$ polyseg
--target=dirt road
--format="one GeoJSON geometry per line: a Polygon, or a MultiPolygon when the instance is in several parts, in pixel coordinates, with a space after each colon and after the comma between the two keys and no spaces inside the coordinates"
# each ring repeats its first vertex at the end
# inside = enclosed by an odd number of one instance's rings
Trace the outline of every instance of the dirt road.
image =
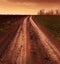
{"type": "Polygon", "coordinates": [[[14,38],[9,45],[8,49],[3,55],[0,59],[0,64],[60,64],[60,50],[59,52],[60,49],[53,43],[55,42],[50,39],[51,38],[51,35],[49,39],[48,35],[47,37],[46,34],[42,29],[41,30],[39,26],[38,28],[38,25],[33,21],[31,17],[27,16],[29,17],[26,17],[23,21],[23,22],[20,26],[17,32],[16,33],[14,38]]]}

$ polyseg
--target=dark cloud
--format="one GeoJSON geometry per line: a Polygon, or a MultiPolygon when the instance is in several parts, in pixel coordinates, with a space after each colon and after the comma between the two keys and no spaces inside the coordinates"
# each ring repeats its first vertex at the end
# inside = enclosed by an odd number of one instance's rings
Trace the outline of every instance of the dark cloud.
{"type": "Polygon", "coordinates": [[[6,1],[17,2],[59,2],[60,4],[60,0],[8,0],[6,1]]]}

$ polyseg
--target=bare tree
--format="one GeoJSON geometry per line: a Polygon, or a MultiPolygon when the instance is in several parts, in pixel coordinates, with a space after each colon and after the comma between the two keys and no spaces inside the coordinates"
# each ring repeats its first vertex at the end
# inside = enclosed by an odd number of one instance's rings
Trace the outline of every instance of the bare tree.
{"type": "Polygon", "coordinates": [[[38,14],[39,15],[44,15],[45,13],[44,14],[44,9],[43,9],[39,11],[38,14]]]}
{"type": "Polygon", "coordinates": [[[60,15],[60,10],[52,10],[52,9],[48,11],[46,11],[46,13],[44,9],[41,9],[38,13],[38,15],[56,15],[54,14],[59,15],[60,15]]]}
{"type": "Polygon", "coordinates": [[[49,10],[51,11],[46,12],[46,15],[54,15],[54,11],[53,10],[49,10]]]}
{"type": "Polygon", "coordinates": [[[60,15],[60,10],[56,10],[56,15],[60,15]]]}

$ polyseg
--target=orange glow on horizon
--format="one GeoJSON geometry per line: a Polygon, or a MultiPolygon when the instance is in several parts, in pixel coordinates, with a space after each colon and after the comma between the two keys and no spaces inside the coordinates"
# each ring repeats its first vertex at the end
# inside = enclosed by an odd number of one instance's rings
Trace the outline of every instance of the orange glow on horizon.
{"type": "Polygon", "coordinates": [[[37,14],[40,9],[45,9],[47,11],[53,9],[51,10],[60,9],[60,5],[58,4],[57,6],[57,3],[43,3],[45,2],[41,3],[27,3],[25,2],[21,3],[17,3],[5,2],[7,1],[3,2],[4,1],[0,2],[0,14],[23,14],[21,15],[28,14],[26,15],[31,14],[37,14]]]}

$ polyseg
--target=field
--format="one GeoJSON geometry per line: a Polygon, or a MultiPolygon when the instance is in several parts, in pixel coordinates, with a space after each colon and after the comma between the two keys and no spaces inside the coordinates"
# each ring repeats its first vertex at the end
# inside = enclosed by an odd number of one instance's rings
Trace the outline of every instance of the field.
{"type": "Polygon", "coordinates": [[[50,31],[50,34],[51,32],[53,36],[58,38],[59,40],[60,38],[60,16],[54,15],[36,15],[38,16],[33,16],[33,20],[37,21],[38,23],[42,25],[49,31],[50,31]]]}
{"type": "Polygon", "coordinates": [[[25,16],[21,16],[21,15],[0,15],[0,38],[5,35],[4,34],[6,34],[9,33],[13,27],[17,27],[18,24],[17,23],[19,22],[18,20],[20,20],[20,18],[25,17],[25,16]],[[17,20],[17,21],[16,21],[17,20]]]}
{"type": "MultiPolygon", "coordinates": [[[[60,39],[60,16],[54,15],[55,16],[51,15],[35,15],[37,16],[33,16],[33,20],[38,22],[38,23],[42,25],[49,31],[55,36],[53,37],[56,37],[60,39]]],[[[11,28],[15,26],[17,26],[17,21],[15,20],[18,20],[24,16],[18,15],[0,15],[0,38],[5,32],[8,33],[10,29],[11,28]]]]}

